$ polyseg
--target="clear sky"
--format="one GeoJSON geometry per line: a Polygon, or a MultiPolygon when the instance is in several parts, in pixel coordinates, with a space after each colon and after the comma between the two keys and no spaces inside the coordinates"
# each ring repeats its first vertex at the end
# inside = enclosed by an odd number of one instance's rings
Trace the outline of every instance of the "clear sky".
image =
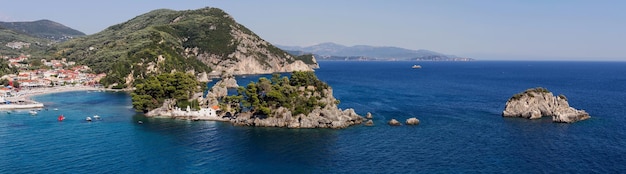
{"type": "Polygon", "coordinates": [[[394,46],[412,49],[426,49],[443,53],[486,60],[615,60],[626,61],[626,1],[592,0],[545,1],[541,0],[442,0],[421,1],[417,0],[269,0],[125,0],[92,1],[88,0],[0,0],[0,21],[31,21],[41,19],[49,19],[89,34],[97,33],[109,26],[126,21],[136,16],[155,9],[164,8],[177,10],[196,9],[209,6],[223,9],[238,21],[271,43],[292,46],[308,46],[325,42],[333,42],[349,46],[355,45],[394,46]]]}

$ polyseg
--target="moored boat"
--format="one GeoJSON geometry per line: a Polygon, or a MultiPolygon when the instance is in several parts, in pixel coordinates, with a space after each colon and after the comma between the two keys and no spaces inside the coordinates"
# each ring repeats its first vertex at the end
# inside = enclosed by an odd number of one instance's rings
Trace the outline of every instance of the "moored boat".
{"type": "Polygon", "coordinates": [[[58,117],[58,121],[62,121],[66,118],[62,115],[61,115],[58,117]]]}
{"type": "Polygon", "coordinates": [[[414,69],[418,69],[422,68],[421,65],[413,65],[412,68],[414,69]]]}
{"type": "Polygon", "coordinates": [[[90,117],[86,117],[86,119],[85,120],[89,122],[93,121],[92,120],[92,118],[90,117]]]}

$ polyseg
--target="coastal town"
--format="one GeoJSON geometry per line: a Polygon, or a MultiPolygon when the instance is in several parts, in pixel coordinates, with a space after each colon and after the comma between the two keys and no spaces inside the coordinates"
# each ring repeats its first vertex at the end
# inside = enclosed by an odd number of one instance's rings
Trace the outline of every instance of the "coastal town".
{"type": "Polygon", "coordinates": [[[98,81],[107,75],[103,73],[99,74],[92,73],[91,69],[87,66],[82,65],[78,65],[74,62],[68,61],[64,58],[60,60],[55,60],[37,59],[33,58],[29,55],[21,55],[16,57],[4,56],[0,56],[3,60],[2,62],[8,63],[8,69],[12,69],[17,73],[5,74],[0,77],[0,101],[2,104],[0,108],[4,109],[31,108],[44,107],[38,103],[30,100],[28,97],[33,95],[47,93],[81,90],[92,90],[102,88],[98,81]]]}

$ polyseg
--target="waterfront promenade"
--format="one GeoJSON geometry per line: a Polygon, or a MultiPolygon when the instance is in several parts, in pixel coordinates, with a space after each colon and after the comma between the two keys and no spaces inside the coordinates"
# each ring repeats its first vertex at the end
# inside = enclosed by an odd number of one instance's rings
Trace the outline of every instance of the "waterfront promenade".
{"type": "Polygon", "coordinates": [[[23,89],[18,92],[16,92],[14,96],[10,96],[2,99],[0,103],[0,109],[6,110],[9,109],[26,109],[43,108],[44,106],[43,104],[38,102],[31,99],[31,97],[38,95],[66,92],[75,91],[92,91],[105,90],[104,88],[100,88],[91,86],[59,86],[55,87],[43,87],[39,88],[23,89]]]}

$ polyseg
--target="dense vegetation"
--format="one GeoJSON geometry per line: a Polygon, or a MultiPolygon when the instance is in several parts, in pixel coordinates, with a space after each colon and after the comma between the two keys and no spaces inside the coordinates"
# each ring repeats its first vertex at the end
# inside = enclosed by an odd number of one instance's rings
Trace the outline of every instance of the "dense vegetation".
{"type": "MultiPolygon", "coordinates": [[[[104,85],[127,83],[127,78],[131,73],[134,79],[140,79],[151,75],[176,71],[194,71],[195,73],[210,72],[209,66],[201,61],[195,54],[216,56],[222,60],[234,59],[230,55],[235,52],[238,46],[242,46],[240,41],[232,35],[239,32],[253,36],[252,40],[262,40],[250,30],[239,24],[225,12],[216,8],[204,8],[196,10],[175,11],[165,9],[157,10],[138,16],[126,22],[114,25],[96,34],[75,39],[65,42],[49,52],[56,58],[67,58],[71,61],[90,66],[97,73],[107,73],[107,77],[100,82],[104,85]]],[[[296,60],[302,60],[306,62],[312,62],[312,57],[303,56],[298,58],[282,55],[290,55],[281,50],[268,43],[268,45],[242,45],[248,47],[266,47],[270,54],[287,58],[290,63],[296,60]]],[[[268,55],[248,52],[249,56],[254,56],[263,64],[268,55]]]]}
{"type": "Polygon", "coordinates": [[[16,74],[18,71],[18,69],[14,67],[9,67],[9,62],[5,59],[0,59],[0,77],[1,77],[8,74],[16,74]]]}
{"type": "Polygon", "coordinates": [[[127,75],[133,72],[133,77],[140,79],[152,74],[175,71],[181,71],[210,72],[210,68],[192,55],[186,55],[184,48],[198,48],[202,52],[207,52],[223,56],[235,49],[236,45],[231,42],[230,27],[235,24],[234,20],[224,17],[228,15],[219,9],[211,8],[196,10],[181,11],[165,10],[157,10],[136,17],[126,22],[112,26],[101,32],[93,35],[68,41],[55,51],[57,57],[66,57],[70,60],[91,66],[95,72],[109,74],[100,82],[106,85],[117,83],[125,83],[127,75]],[[153,72],[147,71],[150,66],[155,68],[153,72]],[[162,55],[161,61],[157,58],[162,55]]]}
{"type": "MultiPolygon", "coordinates": [[[[247,52],[245,56],[253,56],[261,63],[269,66],[268,57],[272,55],[283,58],[289,63],[299,60],[309,63],[314,63],[312,55],[306,55],[295,57],[272,45],[264,43],[251,45],[242,45],[241,41],[240,33],[250,36],[243,37],[257,42],[263,40],[245,27],[239,24],[225,12],[216,8],[203,8],[196,10],[175,11],[165,9],[157,10],[138,16],[126,22],[114,25],[96,34],[76,38],[62,43],[54,44],[49,40],[33,37],[29,35],[0,27],[0,44],[4,44],[10,41],[21,41],[31,43],[30,49],[16,50],[1,46],[0,55],[9,55],[16,56],[22,53],[34,55],[31,63],[37,63],[39,58],[52,59],[67,58],[68,61],[73,61],[80,65],[87,65],[96,73],[104,73],[108,75],[100,81],[104,86],[116,88],[125,88],[134,86],[133,81],[139,81],[162,73],[181,72],[192,72],[196,75],[205,72],[211,72],[210,66],[216,66],[215,62],[211,65],[207,65],[207,57],[216,58],[220,61],[236,59],[231,56],[240,46],[261,48],[268,51],[247,52]]],[[[43,34],[58,33],[59,29],[64,30],[62,25],[46,20],[33,22],[15,23],[13,27],[22,28],[26,32],[43,34]],[[60,28],[54,28],[58,24],[60,28]]]]}
{"type": "Polygon", "coordinates": [[[47,50],[48,50],[53,46],[50,46],[51,41],[44,39],[31,36],[24,33],[17,32],[6,28],[0,27],[0,56],[7,56],[16,57],[21,54],[28,55],[32,55],[36,57],[40,57],[45,55],[47,50]],[[28,48],[16,49],[10,48],[5,45],[10,42],[21,42],[30,43],[30,46],[28,48]]]}
{"type": "Polygon", "coordinates": [[[153,109],[160,107],[166,99],[175,99],[177,102],[177,107],[184,108],[188,105],[197,108],[198,106],[198,101],[189,101],[190,98],[196,93],[202,90],[199,86],[199,82],[196,81],[194,76],[190,74],[181,72],[177,72],[173,73],[165,73],[154,76],[150,76],[145,79],[136,81],[135,86],[136,89],[131,93],[133,108],[138,111],[143,112],[147,112],[153,109]]]}
{"type": "Polygon", "coordinates": [[[284,76],[282,77],[278,74],[273,74],[272,78],[268,79],[263,77],[256,82],[251,82],[245,87],[239,87],[238,91],[238,95],[232,96],[227,96],[223,102],[229,105],[236,110],[250,111],[256,115],[267,116],[272,116],[271,110],[281,107],[285,107],[291,111],[292,115],[307,114],[317,107],[323,108],[328,104],[320,101],[325,95],[324,90],[330,88],[327,84],[319,80],[313,72],[303,71],[296,71],[291,74],[291,78],[284,76]]]}
{"type": "MultiPolygon", "coordinates": [[[[191,31],[208,33],[209,28],[201,25],[209,25],[214,22],[215,9],[202,9],[204,10],[178,12],[170,10],[156,10],[146,14],[138,16],[126,22],[112,26],[99,33],[66,42],[54,51],[55,57],[66,57],[71,61],[88,65],[97,73],[107,73],[107,77],[100,82],[105,85],[126,83],[126,77],[132,73],[134,78],[139,79],[144,78],[150,75],[180,71],[210,72],[210,68],[193,56],[184,54],[184,48],[204,47],[206,45],[194,45],[199,40],[205,40],[209,42],[216,42],[213,38],[201,35],[181,33],[191,31]],[[177,22],[173,23],[177,18],[177,22]]],[[[229,45],[221,42],[217,45],[229,45]]]]}

